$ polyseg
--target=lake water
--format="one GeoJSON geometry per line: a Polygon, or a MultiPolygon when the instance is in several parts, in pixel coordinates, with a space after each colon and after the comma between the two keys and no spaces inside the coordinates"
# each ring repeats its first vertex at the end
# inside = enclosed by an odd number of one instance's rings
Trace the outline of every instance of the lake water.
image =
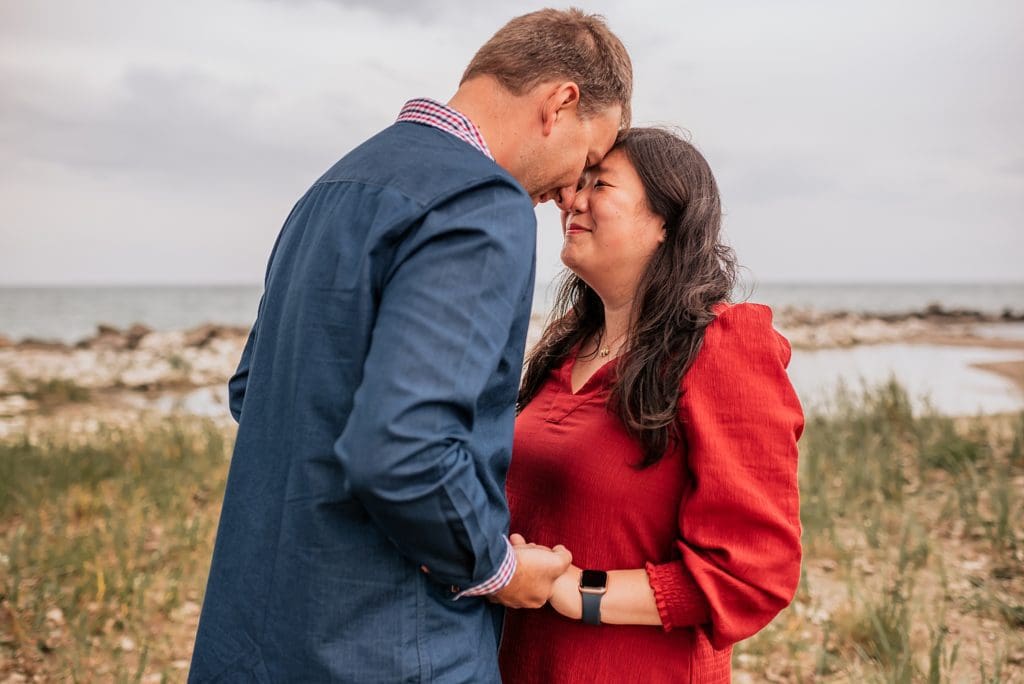
{"type": "Polygon", "coordinates": [[[1024,352],[970,347],[952,347],[933,345],[885,344],[839,349],[809,350],[794,350],[788,373],[805,406],[825,406],[841,384],[856,392],[861,386],[874,387],[885,383],[891,378],[897,379],[920,409],[928,403],[941,413],[952,415],[972,415],[978,413],[995,413],[1024,410],[1024,392],[1013,383],[999,375],[976,368],[973,364],[1024,360],[1024,352]]]}

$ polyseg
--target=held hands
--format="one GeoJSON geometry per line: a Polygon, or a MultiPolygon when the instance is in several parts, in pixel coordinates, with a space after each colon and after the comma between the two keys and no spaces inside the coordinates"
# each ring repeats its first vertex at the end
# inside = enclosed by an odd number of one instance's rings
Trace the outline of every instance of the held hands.
{"type": "Polygon", "coordinates": [[[561,544],[552,549],[536,544],[529,544],[521,534],[511,534],[510,540],[517,555],[517,571],[509,585],[492,596],[492,600],[513,608],[540,608],[547,602],[560,614],[569,619],[582,620],[582,603],[579,591],[582,569],[571,564],[571,554],[561,544]],[[552,558],[558,558],[558,563],[552,563],[552,558]]]}
{"type": "MultiPolygon", "coordinates": [[[[521,535],[513,534],[510,539],[520,564],[510,584],[504,589],[491,596],[491,600],[516,608],[540,608],[547,602],[559,614],[570,620],[582,620],[583,602],[579,587],[583,573],[581,568],[571,563],[571,555],[561,544],[552,549],[536,544],[528,544],[521,535]]],[[[643,568],[608,571],[607,587],[615,589],[604,594],[600,610],[600,624],[662,626],[663,622],[647,570],[643,568]]]]}
{"type": "Polygon", "coordinates": [[[518,534],[512,534],[510,540],[516,553],[517,569],[508,585],[491,596],[492,600],[512,608],[540,608],[552,597],[555,582],[562,578],[570,566],[572,558],[571,554],[562,544],[550,549],[544,546],[526,543],[525,538],[518,534]]]}
{"type": "Polygon", "coordinates": [[[564,617],[574,620],[582,620],[582,601],[579,588],[582,572],[581,568],[570,564],[565,573],[556,579],[553,585],[553,590],[549,602],[553,609],[564,617]]]}

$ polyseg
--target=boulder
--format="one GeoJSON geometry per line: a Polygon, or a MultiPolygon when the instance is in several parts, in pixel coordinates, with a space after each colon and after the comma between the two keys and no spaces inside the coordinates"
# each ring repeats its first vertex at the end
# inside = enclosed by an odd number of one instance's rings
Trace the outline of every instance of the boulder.
{"type": "Polygon", "coordinates": [[[213,324],[206,324],[185,332],[185,347],[201,348],[206,346],[209,342],[217,337],[220,333],[220,327],[213,324]]]}
{"type": "Polygon", "coordinates": [[[153,331],[150,327],[137,323],[133,325],[124,333],[126,348],[131,349],[137,349],[141,341],[153,331]]]}

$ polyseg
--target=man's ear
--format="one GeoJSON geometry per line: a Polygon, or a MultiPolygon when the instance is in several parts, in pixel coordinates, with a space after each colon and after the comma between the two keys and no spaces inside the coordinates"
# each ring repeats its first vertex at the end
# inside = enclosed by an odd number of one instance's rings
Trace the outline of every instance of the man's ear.
{"type": "Polygon", "coordinates": [[[578,106],[580,94],[578,85],[572,80],[555,84],[551,87],[547,96],[542,103],[542,128],[544,137],[550,135],[558,118],[571,113],[575,115],[578,106]]]}

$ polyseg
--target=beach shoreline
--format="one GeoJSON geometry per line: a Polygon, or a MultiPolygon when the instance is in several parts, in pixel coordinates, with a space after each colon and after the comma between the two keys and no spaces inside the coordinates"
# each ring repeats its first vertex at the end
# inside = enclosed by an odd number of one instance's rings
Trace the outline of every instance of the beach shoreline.
{"type": "MultiPolygon", "coordinates": [[[[249,331],[242,326],[207,324],[183,330],[157,331],[140,324],[124,328],[100,324],[93,335],[73,343],[30,338],[14,341],[0,336],[0,432],[16,431],[23,419],[42,414],[81,413],[86,406],[95,411],[131,412],[144,409],[196,411],[209,416],[228,415],[223,389],[237,363],[249,331]]],[[[1009,312],[999,315],[935,307],[905,314],[869,314],[849,312],[820,312],[786,307],[775,311],[775,326],[790,342],[796,354],[836,350],[854,350],[891,345],[918,345],[920,349],[998,350],[1002,357],[968,363],[973,368],[1009,381],[1024,396],[1024,317],[1009,312]]],[[[528,333],[528,347],[538,342],[545,320],[535,314],[528,333]]]]}

